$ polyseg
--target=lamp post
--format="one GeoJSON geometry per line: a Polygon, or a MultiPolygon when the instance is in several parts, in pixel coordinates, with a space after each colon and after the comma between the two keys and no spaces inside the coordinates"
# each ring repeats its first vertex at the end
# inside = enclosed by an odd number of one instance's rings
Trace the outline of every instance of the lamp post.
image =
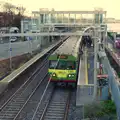
{"type": "Polygon", "coordinates": [[[97,38],[96,27],[95,29],[94,33],[95,32],[94,45],[94,92],[93,99],[95,100],[96,99],[97,89],[97,70],[96,72],[97,66],[97,55],[98,47],[97,42],[97,38]]]}

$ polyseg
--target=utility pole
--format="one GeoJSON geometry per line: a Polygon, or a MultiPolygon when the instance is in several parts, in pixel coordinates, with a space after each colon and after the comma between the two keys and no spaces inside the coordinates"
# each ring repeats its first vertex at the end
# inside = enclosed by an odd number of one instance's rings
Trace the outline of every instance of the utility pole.
{"type": "Polygon", "coordinates": [[[97,45],[98,37],[97,39],[98,35],[97,37],[97,31],[96,26],[94,32],[95,32],[94,35],[95,33],[94,44],[94,92],[93,99],[96,100],[97,90],[97,59],[98,47],[98,43],[97,45]]]}
{"type": "MultiPolygon", "coordinates": [[[[12,47],[10,37],[8,38],[9,40],[9,55],[10,65],[10,69],[12,72],[12,47]]],[[[13,15],[11,11],[9,11],[10,17],[12,16],[12,23],[13,21],[13,15]]],[[[9,27],[9,32],[10,34],[10,29],[12,26],[12,24],[10,20],[9,27]]],[[[10,19],[11,21],[11,18],[10,19]]]]}

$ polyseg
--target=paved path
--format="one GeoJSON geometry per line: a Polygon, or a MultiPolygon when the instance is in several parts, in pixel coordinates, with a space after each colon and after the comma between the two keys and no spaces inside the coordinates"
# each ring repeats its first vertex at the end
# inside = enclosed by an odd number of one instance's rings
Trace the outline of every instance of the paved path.
{"type": "MultiPolygon", "coordinates": [[[[39,49],[40,44],[40,40],[34,40],[31,45],[30,42],[26,41],[22,42],[15,42],[11,43],[12,53],[11,55],[14,56],[24,54],[29,52],[30,54],[31,50],[33,51],[38,48],[39,49]]],[[[3,43],[5,44],[0,44],[0,59],[4,59],[9,57],[10,53],[9,48],[10,50],[10,44],[8,43],[3,43]]]]}

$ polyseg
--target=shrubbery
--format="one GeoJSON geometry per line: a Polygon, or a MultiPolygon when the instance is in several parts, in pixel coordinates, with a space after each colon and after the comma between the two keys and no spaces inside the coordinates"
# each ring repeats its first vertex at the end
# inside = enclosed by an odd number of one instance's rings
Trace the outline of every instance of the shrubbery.
{"type": "Polygon", "coordinates": [[[84,112],[86,113],[84,113],[86,118],[100,118],[104,116],[108,116],[110,119],[110,117],[114,117],[114,120],[116,119],[117,120],[116,113],[116,108],[114,102],[110,100],[102,102],[101,102],[94,104],[96,103],[85,106],[84,112]]]}

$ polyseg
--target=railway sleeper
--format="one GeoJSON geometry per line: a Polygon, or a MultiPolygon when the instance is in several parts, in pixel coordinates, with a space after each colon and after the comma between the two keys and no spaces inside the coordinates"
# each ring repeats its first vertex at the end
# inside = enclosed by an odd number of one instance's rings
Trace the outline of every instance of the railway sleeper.
{"type": "Polygon", "coordinates": [[[67,104],[64,103],[60,104],[62,103],[52,103],[51,106],[63,106],[67,104]]]}
{"type": "Polygon", "coordinates": [[[48,120],[46,119],[51,120],[49,119],[54,120],[52,119],[59,120],[59,119],[63,120],[63,116],[59,116],[55,115],[56,116],[45,116],[44,120],[48,120]]]}
{"type": "Polygon", "coordinates": [[[52,113],[53,112],[48,112],[47,111],[46,116],[51,116],[51,115],[55,116],[56,115],[60,115],[58,116],[64,115],[64,112],[58,112],[60,113],[56,112],[52,113]]]}
{"type": "Polygon", "coordinates": [[[0,120],[7,119],[11,119],[12,117],[12,120],[13,120],[13,116],[16,116],[12,114],[7,114],[9,115],[6,114],[4,115],[0,115],[0,120]]]}
{"type": "Polygon", "coordinates": [[[47,109],[50,110],[62,110],[66,107],[64,106],[57,107],[55,106],[51,106],[47,109]]]}

